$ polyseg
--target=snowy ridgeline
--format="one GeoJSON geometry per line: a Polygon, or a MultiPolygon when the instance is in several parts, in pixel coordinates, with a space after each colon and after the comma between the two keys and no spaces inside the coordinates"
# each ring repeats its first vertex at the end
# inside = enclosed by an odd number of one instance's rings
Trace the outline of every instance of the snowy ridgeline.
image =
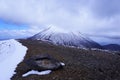
{"type": "MultiPolygon", "coordinates": [[[[0,76],[0,80],[10,80],[10,78],[16,73],[14,72],[17,66],[23,59],[26,53],[27,49],[27,48],[20,43],[13,39],[10,40],[0,41],[0,73],[1,71],[0,76]]],[[[48,74],[52,72],[51,70],[42,71],[40,72],[32,70],[33,71],[30,71],[22,75],[24,77],[25,77],[32,74],[43,75],[44,75],[48,74]]],[[[64,66],[65,66],[65,64],[61,62],[61,65],[64,66]]]]}
{"type": "Polygon", "coordinates": [[[1,71],[0,76],[0,80],[10,80],[10,79],[13,75],[14,74],[16,73],[14,71],[17,66],[17,64],[19,64],[23,59],[26,53],[27,49],[27,48],[20,43],[13,39],[10,40],[0,41],[0,73],[1,71]]]}

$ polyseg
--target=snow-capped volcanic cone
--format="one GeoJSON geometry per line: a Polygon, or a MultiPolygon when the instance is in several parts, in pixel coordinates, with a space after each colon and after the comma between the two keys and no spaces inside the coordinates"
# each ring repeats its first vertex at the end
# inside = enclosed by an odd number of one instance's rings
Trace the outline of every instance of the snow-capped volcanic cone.
{"type": "Polygon", "coordinates": [[[53,29],[51,28],[47,28],[49,29],[46,29],[31,37],[29,39],[35,40],[39,40],[46,41],[59,45],[67,46],[71,46],[83,48],[101,48],[101,46],[97,43],[92,40],[86,36],[82,34],[79,32],[73,33],[75,32],[57,32],[53,29]]]}

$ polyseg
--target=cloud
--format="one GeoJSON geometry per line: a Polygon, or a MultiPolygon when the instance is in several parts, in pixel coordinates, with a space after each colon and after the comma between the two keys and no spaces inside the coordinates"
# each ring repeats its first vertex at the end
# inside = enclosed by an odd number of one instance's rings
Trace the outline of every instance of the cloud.
{"type": "Polygon", "coordinates": [[[75,27],[78,27],[79,20],[79,18],[81,22],[82,16],[84,16],[84,11],[82,10],[84,10],[82,6],[83,4],[81,3],[84,3],[84,5],[86,0],[85,1],[81,0],[70,0],[72,1],[66,0],[49,0],[51,1],[47,0],[28,0],[30,1],[24,0],[19,0],[21,1],[15,0],[10,0],[12,1],[6,0],[0,0],[0,18],[6,21],[18,24],[27,24],[31,26],[40,26],[52,24],[63,28],[68,28],[69,26],[71,30],[71,27],[75,25],[75,27]]]}
{"type": "Polygon", "coordinates": [[[92,9],[95,14],[96,15],[103,18],[104,17],[109,17],[107,18],[112,17],[115,15],[119,15],[120,11],[120,4],[119,6],[120,1],[118,0],[94,0],[93,4],[92,2],[93,6],[92,4],[91,7],[92,9]]]}
{"type": "Polygon", "coordinates": [[[13,38],[17,39],[22,38],[26,38],[32,36],[40,31],[38,30],[34,30],[28,29],[30,30],[4,30],[0,31],[1,36],[0,34],[0,40],[3,39],[9,39],[13,38]],[[4,34],[4,35],[3,36],[3,34],[4,34]]]}
{"type": "Polygon", "coordinates": [[[48,26],[48,25],[52,25],[56,27],[56,31],[58,29],[60,29],[64,31],[80,31],[80,32],[92,35],[113,36],[118,36],[119,38],[120,31],[119,26],[120,28],[120,4],[119,6],[120,1],[118,0],[28,0],[0,0],[0,19],[5,20],[3,21],[9,22],[15,24],[22,24],[29,25],[31,29],[38,30],[42,29],[48,26]]]}

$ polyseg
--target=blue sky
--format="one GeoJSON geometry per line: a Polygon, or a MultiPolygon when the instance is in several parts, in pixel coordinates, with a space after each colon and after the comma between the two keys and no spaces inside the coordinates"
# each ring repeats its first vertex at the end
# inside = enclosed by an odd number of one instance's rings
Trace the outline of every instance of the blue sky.
{"type": "Polygon", "coordinates": [[[26,25],[19,25],[10,23],[0,20],[0,30],[23,30],[28,29],[28,26],[26,25]]]}
{"type": "MultiPolygon", "coordinates": [[[[54,30],[68,31],[72,31],[74,32],[78,31],[80,32],[88,35],[94,39],[94,37],[97,38],[106,38],[108,39],[107,41],[105,39],[100,41],[102,41],[109,42],[108,40],[115,39],[114,40],[114,42],[119,42],[120,38],[120,4],[119,6],[120,0],[28,0],[0,0],[0,35],[4,34],[3,33],[9,36],[14,33],[14,35],[19,36],[29,35],[29,36],[34,34],[38,32],[42,29],[44,29],[51,25],[54,26],[54,30]]],[[[2,38],[6,37],[7,36],[3,36],[2,38]]],[[[1,35],[0,37],[1,39],[1,35]]]]}

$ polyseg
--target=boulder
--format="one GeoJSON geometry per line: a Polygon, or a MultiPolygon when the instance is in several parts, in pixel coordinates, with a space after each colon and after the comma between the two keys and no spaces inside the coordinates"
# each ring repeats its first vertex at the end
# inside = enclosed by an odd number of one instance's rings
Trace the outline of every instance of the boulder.
{"type": "Polygon", "coordinates": [[[62,62],[60,62],[48,54],[38,54],[40,55],[33,56],[26,60],[24,62],[33,70],[41,71],[46,70],[54,70],[62,68],[64,66],[60,63],[62,62]]]}

